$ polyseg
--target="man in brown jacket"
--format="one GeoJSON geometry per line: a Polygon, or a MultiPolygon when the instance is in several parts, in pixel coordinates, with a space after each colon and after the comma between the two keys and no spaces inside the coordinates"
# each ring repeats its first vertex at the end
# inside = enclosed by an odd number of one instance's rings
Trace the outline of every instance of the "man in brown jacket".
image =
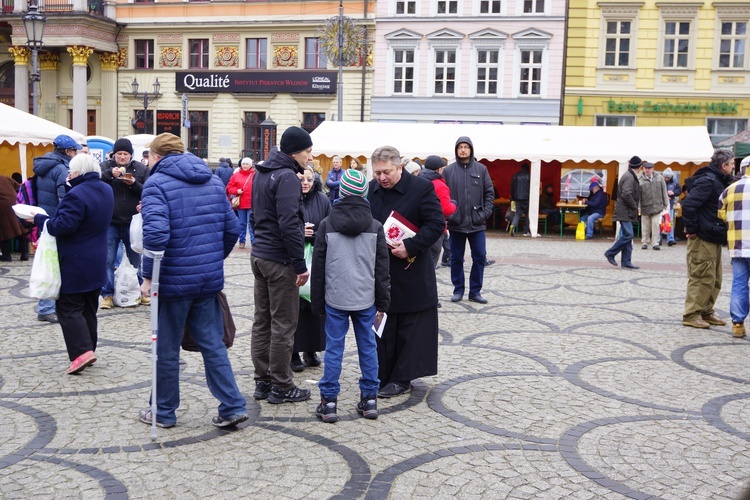
{"type": "Polygon", "coordinates": [[[638,221],[638,208],[640,200],[640,187],[637,172],[645,162],[637,156],[633,156],[629,161],[629,170],[619,179],[618,190],[618,196],[614,210],[613,219],[620,222],[620,233],[614,244],[604,254],[610,264],[617,266],[615,256],[622,251],[621,265],[623,268],[638,269],[638,266],[634,266],[631,262],[632,251],[633,247],[632,242],[634,236],[633,223],[638,221]]]}

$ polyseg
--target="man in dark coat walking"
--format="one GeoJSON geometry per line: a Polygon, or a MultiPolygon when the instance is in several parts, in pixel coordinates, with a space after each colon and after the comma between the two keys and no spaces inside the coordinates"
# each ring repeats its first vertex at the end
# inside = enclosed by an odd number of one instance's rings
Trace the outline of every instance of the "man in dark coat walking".
{"type": "Polygon", "coordinates": [[[394,211],[418,230],[414,236],[390,244],[391,301],[382,337],[377,339],[380,387],[379,397],[391,397],[409,391],[411,380],[437,374],[438,328],[437,291],[434,265],[430,253],[430,248],[441,236],[445,223],[439,200],[431,182],[418,176],[402,175],[399,151],[390,146],[384,146],[374,151],[371,160],[374,178],[369,187],[370,194],[369,199],[373,217],[384,224],[387,240],[389,233],[389,217],[394,211]]]}
{"type": "Polygon", "coordinates": [[[638,269],[638,266],[634,266],[631,261],[632,251],[632,241],[634,237],[633,222],[638,222],[638,210],[640,199],[640,187],[636,171],[640,169],[644,162],[639,156],[633,156],[629,161],[629,170],[619,179],[618,194],[613,216],[613,220],[620,222],[620,233],[614,244],[604,254],[610,264],[617,266],[615,256],[622,251],[621,264],[623,268],[638,269]]]}

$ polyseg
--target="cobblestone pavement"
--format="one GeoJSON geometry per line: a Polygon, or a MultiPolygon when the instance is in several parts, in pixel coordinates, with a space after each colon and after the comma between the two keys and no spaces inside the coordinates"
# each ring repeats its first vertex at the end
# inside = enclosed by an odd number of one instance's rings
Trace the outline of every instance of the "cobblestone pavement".
{"type": "MultiPolygon", "coordinates": [[[[64,375],[68,362],[59,326],[37,321],[33,301],[25,296],[31,263],[14,261],[0,266],[2,352],[0,356],[0,498],[64,497],[93,499],[105,497],[344,498],[737,498],[746,486],[750,467],[750,342],[732,338],[730,326],[699,330],[681,326],[685,282],[685,243],[659,251],[635,249],[633,261],[641,270],[614,268],[602,257],[612,240],[579,241],[550,237],[533,239],[490,234],[487,254],[498,262],[486,269],[484,294],[490,304],[448,301],[452,291],[447,267],[437,271],[441,299],[439,375],[415,381],[411,394],[379,402],[382,416],[374,422],[356,416],[358,367],[352,339],[346,350],[339,407],[342,420],[330,426],[314,418],[320,368],[308,368],[295,376],[296,384],[313,389],[313,398],[307,403],[275,405],[254,401],[250,339],[253,305],[249,250],[235,250],[226,263],[226,290],[239,331],[230,357],[251,416],[237,431],[217,430],[209,423],[218,406],[206,387],[201,358],[197,353],[183,353],[181,401],[176,428],[160,430],[157,442],[150,441],[149,428],[137,421],[137,411],[147,406],[150,385],[150,315],[148,307],[100,311],[98,362],[78,376],[64,375]]],[[[727,318],[731,272],[725,252],[724,287],[717,304],[720,315],[727,318]]]]}

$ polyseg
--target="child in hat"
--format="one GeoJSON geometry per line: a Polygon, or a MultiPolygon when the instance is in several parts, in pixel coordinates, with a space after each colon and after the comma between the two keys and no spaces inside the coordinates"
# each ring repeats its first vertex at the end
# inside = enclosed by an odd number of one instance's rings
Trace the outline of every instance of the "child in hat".
{"type": "Polygon", "coordinates": [[[377,349],[375,335],[371,328],[376,317],[389,308],[390,296],[389,256],[382,224],[373,218],[367,199],[368,183],[362,172],[348,168],[341,177],[339,188],[339,199],[332,207],[330,215],[320,222],[316,236],[311,273],[311,301],[313,314],[325,314],[326,348],[324,374],[319,383],[321,401],[315,413],[323,422],[332,423],[338,421],[337,400],[340,390],[339,382],[346,336],[351,318],[357,344],[361,374],[359,382],[361,395],[356,412],[368,419],[378,418],[377,395],[379,387],[377,349]]]}

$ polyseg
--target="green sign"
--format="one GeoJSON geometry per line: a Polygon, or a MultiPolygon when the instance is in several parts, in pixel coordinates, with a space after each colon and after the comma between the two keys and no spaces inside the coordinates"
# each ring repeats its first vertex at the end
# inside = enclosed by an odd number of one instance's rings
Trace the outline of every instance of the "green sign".
{"type": "Polygon", "coordinates": [[[718,102],[688,103],[654,102],[647,100],[640,104],[633,101],[629,102],[622,102],[618,103],[610,99],[607,103],[607,111],[611,113],[618,112],[662,113],[677,113],[690,114],[694,113],[709,114],[738,114],[738,103],[733,103],[718,102]]]}

